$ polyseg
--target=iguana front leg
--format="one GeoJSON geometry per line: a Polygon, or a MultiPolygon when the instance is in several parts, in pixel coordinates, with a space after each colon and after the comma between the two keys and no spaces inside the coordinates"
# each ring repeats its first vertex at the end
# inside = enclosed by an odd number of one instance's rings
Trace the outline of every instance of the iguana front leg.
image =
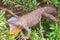
{"type": "Polygon", "coordinates": [[[24,32],[21,32],[22,38],[25,39],[29,39],[31,32],[28,26],[26,24],[23,28],[28,32],[26,36],[22,33],[24,32]]]}
{"type": "Polygon", "coordinates": [[[27,35],[24,35],[22,31],[21,34],[23,39],[29,39],[30,37],[31,32],[27,24],[27,21],[23,21],[25,22],[21,24],[25,24],[21,27],[24,29],[28,32],[27,35]]]}

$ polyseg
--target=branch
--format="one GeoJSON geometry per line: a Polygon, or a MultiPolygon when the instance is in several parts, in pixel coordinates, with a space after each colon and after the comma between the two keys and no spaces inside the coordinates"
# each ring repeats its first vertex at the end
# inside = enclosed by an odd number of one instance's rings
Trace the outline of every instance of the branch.
{"type": "Polygon", "coordinates": [[[16,17],[19,17],[17,15],[10,10],[6,8],[0,7],[1,10],[6,11],[7,11],[12,15],[16,17]]]}

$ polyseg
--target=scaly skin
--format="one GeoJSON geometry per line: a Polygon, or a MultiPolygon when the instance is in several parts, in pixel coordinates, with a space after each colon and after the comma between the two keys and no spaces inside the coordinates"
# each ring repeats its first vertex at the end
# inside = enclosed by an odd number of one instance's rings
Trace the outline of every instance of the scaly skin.
{"type": "MultiPolygon", "coordinates": [[[[27,14],[17,18],[17,20],[15,19],[16,20],[12,20],[17,17],[14,17],[11,21],[11,17],[8,21],[8,23],[11,24],[10,28],[14,27],[12,26],[15,25],[17,26],[14,26],[15,28],[19,26],[19,27],[23,28],[20,30],[25,29],[28,33],[26,37],[21,31],[21,33],[23,38],[24,38],[28,39],[30,36],[31,31],[30,31],[29,27],[31,27],[37,24],[38,23],[39,23],[41,15],[42,16],[49,18],[54,21],[57,22],[59,21],[50,13],[57,13],[56,9],[53,7],[45,6],[47,7],[42,7],[44,8],[40,7],[37,9],[27,14]]],[[[10,29],[12,30],[14,29],[10,29]]],[[[18,31],[18,33],[19,33],[19,32],[18,31]]]]}

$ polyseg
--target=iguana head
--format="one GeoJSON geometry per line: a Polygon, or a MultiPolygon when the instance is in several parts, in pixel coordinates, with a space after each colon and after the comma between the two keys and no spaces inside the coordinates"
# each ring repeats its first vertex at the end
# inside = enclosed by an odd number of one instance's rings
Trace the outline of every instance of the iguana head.
{"type": "Polygon", "coordinates": [[[8,24],[10,28],[10,34],[17,34],[22,31],[22,27],[15,24],[19,19],[15,17],[12,17],[8,20],[8,24]]]}

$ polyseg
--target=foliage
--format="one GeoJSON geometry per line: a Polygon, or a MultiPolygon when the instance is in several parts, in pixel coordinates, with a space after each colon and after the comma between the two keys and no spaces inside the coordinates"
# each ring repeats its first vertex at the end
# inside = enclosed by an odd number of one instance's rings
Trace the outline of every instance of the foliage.
{"type": "Polygon", "coordinates": [[[40,38],[38,34],[35,30],[32,30],[31,39],[32,40],[40,40],[40,38]]]}
{"type": "Polygon", "coordinates": [[[59,30],[60,26],[60,24],[59,26],[56,22],[55,24],[50,24],[51,27],[49,28],[53,31],[52,32],[51,31],[49,35],[52,40],[55,39],[57,40],[58,38],[60,40],[60,28],[59,30]]]}
{"type": "Polygon", "coordinates": [[[9,32],[9,27],[7,25],[7,21],[4,16],[5,12],[1,10],[0,11],[0,40],[15,40],[13,39],[17,36],[15,35],[10,35],[9,32]]]}
{"type": "Polygon", "coordinates": [[[10,8],[21,8],[25,11],[27,12],[32,10],[36,8],[37,6],[38,8],[39,3],[35,0],[3,0],[4,4],[5,5],[9,4],[10,6],[10,8]]]}

